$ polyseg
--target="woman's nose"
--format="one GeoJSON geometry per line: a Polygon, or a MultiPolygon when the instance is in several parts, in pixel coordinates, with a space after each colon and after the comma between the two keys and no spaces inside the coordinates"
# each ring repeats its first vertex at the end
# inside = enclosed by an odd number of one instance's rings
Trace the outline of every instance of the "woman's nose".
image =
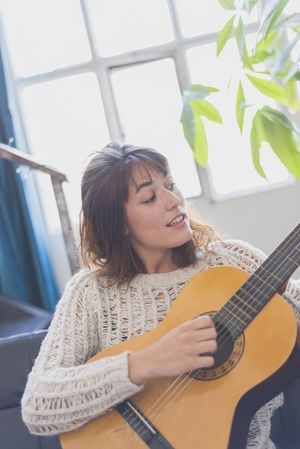
{"type": "Polygon", "coordinates": [[[181,197],[177,194],[168,190],[166,192],[165,204],[167,210],[170,210],[179,205],[182,201],[181,197]]]}

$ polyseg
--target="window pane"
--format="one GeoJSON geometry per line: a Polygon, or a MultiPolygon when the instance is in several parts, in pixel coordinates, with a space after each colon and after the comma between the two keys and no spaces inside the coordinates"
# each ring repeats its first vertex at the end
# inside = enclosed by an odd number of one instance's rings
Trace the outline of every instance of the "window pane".
{"type": "MultiPolygon", "coordinates": [[[[176,0],[177,7],[182,30],[183,34],[187,37],[204,34],[207,33],[220,31],[228,20],[234,13],[234,11],[227,10],[222,7],[217,0],[210,1],[208,7],[208,4],[202,1],[188,0],[176,0]]],[[[243,15],[243,20],[245,24],[256,21],[256,17],[257,15],[255,7],[250,16],[246,15],[248,14],[243,15]]]]}
{"type": "Polygon", "coordinates": [[[96,76],[89,73],[30,86],[24,89],[21,99],[25,117],[25,122],[29,137],[30,146],[34,155],[41,161],[58,169],[67,175],[69,182],[66,186],[66,195],[73,220],[77,223],[80,206],[80,184],[81,170],[84,159],[92,152],[101,148],[110,141],[96,76]]]}
{"type": "MultiPolygon", "coordinates": [[[[287,171],[267,146],[262,151],[262,163],[269,181],[264,180],[255,171],[251,158],[251,151],[249,135],[254,108],[246,108],[244,127],[244,136],[241,136],[235,117],[235,105],[237,88],[240,72],[240,65],[235,43],[232,39],[227,45],[219,57],[215,57],[215,44],[205,45],[188,50],[187,57],[193,82],[222,88],[222,92],[212,95],[208,98],[219,110],[223,119],[223,126],[204,119],[206,128],[209,148],[209,165],[215,190],[219,194],[225,194],[250,189],[261,186],[267,185],[271,182],[285,182],[288,178],[287,171]]],[[[261,107],[265,104],[274,105],[271,100],[258,92],[244,76],[242,80],[247,104],[261,107]]]]}
{"type": "Polygon", "coordinates": [[[89,60],[91,55],[82,16],[79,0],[53,0],[49,1],[31,0],[22,1],[18,0],[0,0],[7,37],[7,43],[15,72],[19,75],[24,76],[50,71],[65,66],[83,62],[89,60]]]}
{"type": "Polygon", "coordinates": [[[165,43],[173,40],[173,32],[167,2],[166,0],[128,0],[124,1],[116,0],[87,0],[94,35],[99,53],[104,56],[108,56],[165,43]]]}
{"type": "Polygon", "coordinates": [[[179,121],[182,107],[182,101],[176,78],[174,63],[169,58],[159,61],[145,64],[113,72],[112,79],[117,104],[119,108],[121,121],[127,142],[137,145],[152,146],[165,155],[169,160],[171,169],[175,179],[185,196],[194,196],[200,193],[199,181],[193,160],[192,153],[184,139],[179,121]]]}

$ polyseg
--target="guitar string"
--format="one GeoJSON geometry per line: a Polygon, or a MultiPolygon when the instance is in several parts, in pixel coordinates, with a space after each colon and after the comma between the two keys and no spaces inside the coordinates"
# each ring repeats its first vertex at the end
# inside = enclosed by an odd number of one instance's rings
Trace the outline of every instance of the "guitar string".
{"type": "MultiPolygon", "coordinates": [[[[174,398],[174,393],[173,396],[171,403],[175,401],[176,399],[180,394],[183,390],[183,389],[181,390],[177,393],[175,397],[174,398]]],[[[159,408],[156,412],[156,416],[157,416],[162,413],[163,410],[161,409],[159,412],[159,408]]],[[[176,391],[180,385],[179,384],[175,390],[176,391]]],[[[142,432],[141,436],[145,433],[143,432],[142,432]]],[[[192,380],[193,379],[190,379],[190,383],[192,380]]],[[[187,386],[186,384],[185,389],[187,386]]],[[[168,391],[170,388],[169,386],[168,391]]],[[[170,401],[169,404],[170,406],[170,401]]],[[[149,416],[149,411],[148,414],[149,416]]],[[[133,420],[135,420],[134,418],[133,420]]]]}
{"type": "MultiPolygon", "coordinates": [[[[259,283],[262,279],[264,282],[265,280],[257,276],[255,276],[259,279],[259,283]]],[[[239,311],[242,309],[240,308],[234,304],[234,305],[238,310],[239,311]]],[[[248,294],[250,293],[246,290],[243,290],[244,293],[248,294]]],[[[219,334],[219,338],[222,338],[222,334],[219,334]]],[[[266,282],[269,286],[273,287],[272,285],[266,282]]],[[[172,386],[170,385],[168,389],[166,390],[167,392],[170,388],[172,386]]],[[[257,301],[259,305],[261,303],[257,301]]],[[[247,307],[249,305],[245,303],[247,307]]],[[[182,375],[178,377],[184,376],[182,375]]],[[[251,292],[250,295],[251,297],[251,292]]],[[[253,308],[252,310],[254,310],[253,308]]]]}
{"type": "MultiPolygon", "coordinates": [[[[164,406],[163,405],[161,402],[161,399],[164,395],[165,397],[166,392],[169,391],[174,384],[183,376],[185,377],[182,382],[178,385],[176,387],[173,393],[179,388],[186,378],[188,381],[185,387],[178,392],[175,398],[173,398],[173,402],[179,395],[187,386],[193,379],[189,379],[187,375],[185,374],[182,375],[177,377],[175,380],[161,396],[150,408],[147,412],[148,416],[150,417],[149,413],[153,409],[155,405],[158,401],[160,402],[160,406],[164,406]]],[[[265,281],[263,278],[259,278],[258,276],[258,278],[260,283],[262,279],[265,283],[265,281]]],[[[223,343],[219,346],[219,349],[223,346],[225,342],[221,342],[223,343]]],[[[293,250],[298,251],[297,248],[293,247],[293,250]]],[[[246,291],[246,293],[250,295],[250,293],[246,291]]],[[[283,259],[282,262],[285,262],[283,259]]],[[[264,287],[264,284],[261,286],[264,287]]],[[[294,259],[293,262],[294,263],[295,263],[294,259]]],[[[231,321],[233,320],[229,320],[229,322],[231,321]]],[[[267,265],[266,263],[265,268],[267,265]]],[[[171,397],[170,394],[169,397],[171,397]]],[[[169,399],[168,397],[167,400],[169,399]]]]}
{"type": "MultiPolygon", "coordinates": [[[[174,393],[173,396],[172,401],[173,403],[180,394],[183,390],[183,389],[181,390],[177,393],[175,397],[174,398],[174,393]]],[[[156,417],[157,417],[159,413],[159,408],[156,412],[156,417]]],[[[176,393],[176,389],[177,391],[179,386],[180,388],[180,385],[179,385],[178,384],[175,390],[176,393]]],[[[194,379],[189,379],[189,382],[187,383],[189,383],[194,379]]],[[[148,416],[150,417],[149,410],[148,412],[148,416]]],[[[160,408],[164,406],[164,404],[162,404],[160,408]]],[[[187,387],[187,386],[188,385],[184,386],[187,387]]],[[[170,389],[169,387],[168,390],[170,389]]],[[[152,406],[151,408],[153,408],[152,406]]]]}
{"type": "MultiPolygon", "coordinates": [[[[174,401],[179,395],[187,386],[191,381],[192,383],[193,378],[191,378],[185,374],[182,375],[177,377],[175,382],[172,383],[166,391],[170,390],[170,389],[178,380],[180,378],[184,375],[184,379],[182,379],[181,383],[177,385],[172,394],[180,387],[185,380],[186,379],[188,380],[184,388],[179,391],[176,396],[173,400],[174,401]]],[[[166,394],[163,394],[147,411],[147,416],[155,416],[150,414],[157,402],[161,403],[159,408],[164,407],[164,403],[161,402],[161,398],[166,394]]],[[[218,349],[219,349],[223,346],[226,341],[226,338],[221,344],[218,349]]],[[[171,396],[170,394],[168,398],[167,396],[167,401],[171,396]]],[[[300,251],[295,248],[296,252],[299,251],[300,254],[300,251]]],[[[194,370],[195,372],[200,371],[198,370],[194,370]]],[[[190,374],[194,371],[190,371],[189,374],[190,374]]],[[[162,401],[166,403],[166,400],[162,401]]]]}
{"type": "MultiPolygon", "coordinates": [[[[184,378],[182,382],[178,385],[177,386],[172,393],[173,395],[172,401],[173,403],[176,399],[181,393],[188,385],[193,379],[190,378],[189,380],[185,373],[184,375],[178,376],[176,380],[169,387],[166,391],[169,391],[170,389],[174,384],[176,382],[183,376],[184,376],[184,378]],[[188,380],[182,389],[178,391],[176,395],[174,398],[174,394],[185,380],[186,379],[188,379],[188,380]]],[[[158,401],[160,402],[160,406],[156,411],[156,418],[160,412],[162,411],[162,407],[164,407],[164,403],[161,403],[161,398],[166,394],[164,393],[150,408],[147,412],[145,412],[150,419],[150,412],[158,401]],[[161,411],[159,411],[160,407],[161,411]]],[[[168,399],[168,397],[167,396],[167,402],[171,396],[170,394],[168,399]]],[[[297,248],[293,248],[298,252],[297,248]]],[[[221,346],[220,347],[225,343],[223,342],[221,346]]],[[[152,414],[153,418],[154,414],[152,414]]]]}
{"type": "MultiPolygon", "coordinates": [[[[176,387],[172,393],[173,395],[172,402],[174,402],[174,401],[188,385],[191,381],[192,383],[193,378],[189,378],[189,377],[185,375],[178,376],[180,377],[185,376],[185,377],[180,384],[176,386],[176,387]],[[176,395],[174,398],[174,394],[185,380],[185,379],[189,379],[188,380],[182,389],[178,391],[176,395]]],[[[161,409],[166,401],[166,400],[163,401],[164,403],[161,402],[161,397],[164,395],[162,395],[156,403],[159,401],[160,403],[160,407],[157,409],[155,414],[157,418],[159,412],[159,408],[161,409]]],[[[155,417],[153,413],[151,416],[150,411],[153,410],[155,403],[154,403],[147,412],[145,412],[149,418],[151,417],[155,417]]],[[[171,396],[170,394],[168,399],[167,397],[167,402],[170,398],[171,396]]],[[[167,389],[169,390],[171,386],[167,389]]],[[[176,382],[178,379],[177,377],[176,382]]],[[[297,248],[296,251],[298,251],[297,248]]],[[[222,346],[221,344],[220,348],[222,346]]]]}
{"type": "MultiPolygon", "coordinates": [[[[174,394],[186,379],[188,380],[181,390],[176,394],[175,399],[173,396],[173,401],[175,400],[188,385],[193,379],[194,378],[190,378],[187,374],[183,374],[181,375],[176,377],[176,378],[173,382],[164,392],[160,397],[160,398],[153,403],[147,411],[147,416],[149,416],[150,418],[150,413],[154,408],[157,402],[160,402],[160,407],[156,410],[156,414],[158,412],[159,414],[159,408],[163,407],[165,402],[169,400],[170,400],[171,396],[170,394],[161,404],[161,399],[165,396],[170,389],[172,389],[177,382],[181,380],[181,381],[172,392],[172,393],[174,397],[174,394]],[[184,380],[180,378],[184,377],[184,380]]],[[[264,282],[263,283],[261,287],[263,288],[267,285],[272,286],[262,277],[255,276],[258,278],[258,282],[259,284],[262,280],[264,282]]],[[[225,338],[225,339],[219,346],[218,350],[222,349],[221,348],[226,342],[230,337],[229,338],[225,338]]],[[[247,295],[251,297],[251,295],[250,291],[248,291],[244,290],[243,292],[247,294],[247,295]]],[[[230,318],[226,324],[231,323],[233,322],[232,318],[230,318]]],[[[293,247],[293,251],[299,251],[300,252],[297,248],[293,247]]],[[[255,283],[254,282],[251,286],[251,287],[255,287],[255,283]]],[[[266,269],[268,265],[268,262],[265,266],[266,269]]],[[[239,300],[243,302],[243,301],[240,297],[239,300]]],[[[282,259],[282,263],[286,262],[282,259]]],[[[297,263],[293,260],[292,261],[293,263],[297,263]]],[[[195,372],[200,371],[198,370],[194,370],[195,372]]],[[[247,306],[249,305],[245,303],[243,303],[247,306]]],[[[189,374],[193,372],[194,371],[190,371],[189,374]]],[[[287,247],[283,250],[286,251],[287,247]]],[[[256,300],[259,304],[261,303],[260,302],[256,300]]],[[[281,280],[278,277],[277,280],[281,280]]],[[[286,243],[288,242],[284,242],[282,243],[286,243]]],[[[277,251],[279,248],[278,246],[277,251]]],[[[287,258],[290,260],[292,259],[287,258]]],[[[235,304],[234,305],[238,308],[235,304]]],[[[277,267],[278,269],[278,264],[277,267]]],[[[220,336],[221,338],[221,333],[220,336]]]]}

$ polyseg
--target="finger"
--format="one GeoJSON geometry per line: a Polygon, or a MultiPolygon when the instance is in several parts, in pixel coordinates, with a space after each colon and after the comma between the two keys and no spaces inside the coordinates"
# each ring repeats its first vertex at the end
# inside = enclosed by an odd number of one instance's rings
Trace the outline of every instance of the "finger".
{"type": "Polygon", "coordinates": [[[214,357],[210,356],[199,356],[199,363],[197,367],[198,368],[208,368],[213,366],[215,362],[214,357]]]}
{"type": "Polygon", "coordinates": [[[208,354],[215,353],[217,350],[217,344],[216,340],[206,340],[208,341],[199,342],[195,347],[195,349],[199,355],[204,354],[208,354]]]}
{"type": "Polygon", "coordinates": [[[208,328],[200,329],[196,329],[195,332],[195,336],[194,336],[197,342],[199,342],[207,340],[216,340],[217,336],[217,333],[215,328],[214,327],[210,327],[208,328]]]}
{"type": "Polygon", "coordinates": [[[196,319],[191,320],[191,326],[194,330],[195,329],[214,328],[214,324],[211,318],[207,315],[203,315],[201,316],[194,318],[196,319]]]}

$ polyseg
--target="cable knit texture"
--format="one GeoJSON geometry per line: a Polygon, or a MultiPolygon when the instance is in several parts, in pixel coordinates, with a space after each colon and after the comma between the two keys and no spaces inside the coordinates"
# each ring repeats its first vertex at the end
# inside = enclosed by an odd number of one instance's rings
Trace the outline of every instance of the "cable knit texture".
{"type": "MultiPolygon", "coordinates": [[[[75,275],[68,283],[62,298],[59,302],[49,330],[30,374],[22,400],[22,413],[23,419],[31,433],[45,435],[58,434],[78,428],[93,418],[104,413],[118,403],[138,392],[144,387],[132,383],[128,376],[128,352],[105,358],[89,364],[84,364],[92,355],[121,341],[153,329],[165,316],[179,292],[188,280],[200,271],[213,266],[228,265],[240,267],[250,273],[254,272],[265,258],[263,253],[244,242],[232,240],[215,243],[212,253],[199,254],[199,261],[193,266],[167,273],[151,274],[138,274],[129,285],[120,288],[108,286],[106,277],[97,278],[93,271],[84,270],[75,275]]],[[[275,409],[282,405],[284,395],[280,394],[257,412],[251,423],[248,439],[247,449],[271,449],[276,448],[269,439],[270,427],[270,419],[275,409]]],[[[292,280],[283,296],[293,308],[300,323],[300,291],[292,280]]]]}

